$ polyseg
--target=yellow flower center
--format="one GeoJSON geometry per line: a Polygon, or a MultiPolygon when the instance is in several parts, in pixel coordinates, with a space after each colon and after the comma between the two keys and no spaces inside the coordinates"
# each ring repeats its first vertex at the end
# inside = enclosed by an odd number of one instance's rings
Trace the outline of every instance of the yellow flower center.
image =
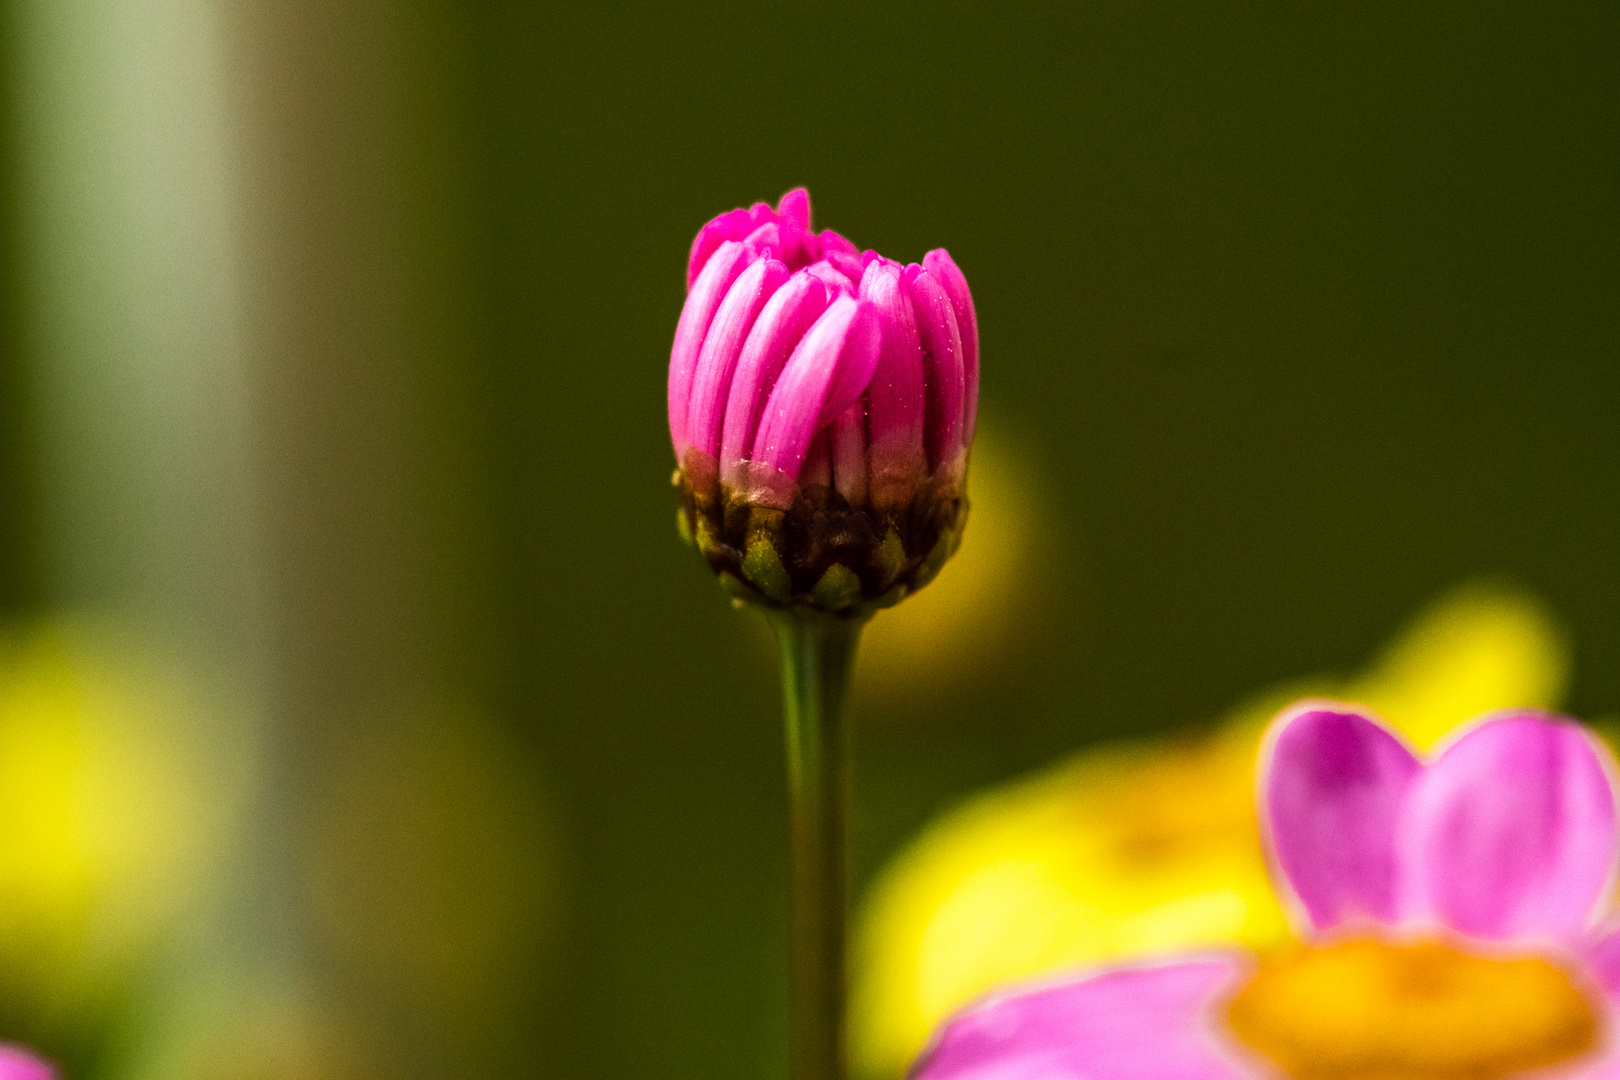
{"type": "Polygon", "coordinates": [[[1597,1019],[1589,1000],[1566,969],[1540,957],[1494,958],[1471,954],[1441,942],[1388,943],[1358,938],[1323,947],[1307,947],[1268,958],[1227,1007],[1225,1020],[1233,1033],[1296,1080],[1489,1080],[1566,1061],[1593,1047],[1597,1037],[1597,1019]]]}

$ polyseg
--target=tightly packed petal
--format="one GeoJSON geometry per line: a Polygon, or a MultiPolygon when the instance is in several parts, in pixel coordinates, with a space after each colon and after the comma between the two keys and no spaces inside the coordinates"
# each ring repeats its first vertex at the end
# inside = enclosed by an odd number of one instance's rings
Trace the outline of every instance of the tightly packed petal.
{"type": "Polygon", "coordinates": [[[795,486],[813,438],[856,401],[871,375],[878,356],[878,318],[871,306],[846,296],[834,301],[797,346],[778,379],[762,415],[751,455],[752,499],[760,504],[785,510],[791,505],[795,486]]]}
{"type": "Polygon", "coordinates": [[[909,266],[866,252],[833,231],[811,232],[809,194],[795,188],[773,208],[763,203],[721,214],[698,231],[686,272],[689,291],[672,346],[668,388],[669,423],[683,499],[682,526],[727,587],[740,599],[845,612],[887,606],[927,583],[955,549],[966,519],[965,474],[977,403],[978,331],[966,280],[942,248],[909,266]]]}

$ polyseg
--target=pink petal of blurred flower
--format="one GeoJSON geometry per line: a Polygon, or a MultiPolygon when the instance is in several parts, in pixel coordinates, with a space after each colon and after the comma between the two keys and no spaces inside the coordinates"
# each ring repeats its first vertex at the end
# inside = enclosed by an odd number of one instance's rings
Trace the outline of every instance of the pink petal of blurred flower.
{"type": "Polygon", "coordinates": [[[55,1069],[43,1060],[24,1049],[14,1045],[0,1044],[0,1080],[58,1080],[58,1074],[55,1069]]]}
{"type": "Polygon", "coordinates": [[[1231,1064],[1210,1033],[1210,1013],[1215,1001],[1241,977],[1248,966],[1239,955],[1219,955],[1156,966],[1115,970],[1083,980],[992,998],[962,1013],[947,1026],[914,1067],[910,1080],[1242,1080],[1250,1074],[1231,1064]]]}
{"type": "Polygon", "coordinates": [[[1403,861],[1411,911],[1474,937],[1503,940],[1563,940],[1589,927],[1612,876],[1616,849],[1615,801],[1608,774],[1593,738],[1576,723],[1530,712],[1490,719],[1460,736],[1429,766],[1411,794],[1402,835],[1403,861]]]}
{"type": "Polygon", "coordinates": [[[951,1020],[914,1070],[918,1080],[1111,1080],[1211,1076],[1272,1077],[1278,1073],[1243,1040],[1261,1037],[1268,1052],[1299,1056],[1299,1075],[1476,1075],[1620,1080],[1620,928],[1597,934],[1590,929],[1606,905],[1617,850],[1614,787],[1607,757],[1593,736],[1574,722],[1527,711],[1484,719],[1425,764],[1379,722],[1348,707],[1308,703],[1283,713],[1272,729],[1261,765],[1262,820],[1276,866],[1304,907],[1312,932],[1334,930],[1332,938],[1281,958],[1277,971],[1337,972],[1336,981],[1271,982],[1269,1004],[1249,1007],[1243,1027],[1230,1012],[1267,977],[1264,968],[1231,999],[1244,954],[1129,969],[998,997],[951,1020]],[[1483,1045],[1471,1010],[1500,1010],[1483,1045]],[[1199,964],[1217,964],[1203,984],[1174,982],[1199,964]],[[1510,944],[1512,951],[1469,949],[1469,940],[1510,944]],[[1519,1002],[1509,986],[1545,996],[1519,1002]]]}
{"type": "Polygon", "coordinates": [[[1276,730],[1263,771],[1264,827],[1277,864],[1314,927],[1320,931],[1353,921],[1394,922],[1399,914],[1395,838],[1407,792],[1423,768],[1415,756],[1390,732],[1359,713],[1312,707],[1297,711],[1276,730]]]}

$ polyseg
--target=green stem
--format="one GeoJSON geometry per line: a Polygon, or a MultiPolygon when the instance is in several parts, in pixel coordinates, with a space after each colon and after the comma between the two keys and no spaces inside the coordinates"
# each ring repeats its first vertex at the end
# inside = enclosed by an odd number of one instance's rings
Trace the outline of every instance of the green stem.
{"type": "Polygon", "coordinates": [[[791,955],[791,1080],[844,1080],[844,1031],[848,889],[847,820],[851,782],[850,732],[843,704],[862,621],[790,610],[771,614],[781,648],[791,813],[792,950],[791,955]]]}

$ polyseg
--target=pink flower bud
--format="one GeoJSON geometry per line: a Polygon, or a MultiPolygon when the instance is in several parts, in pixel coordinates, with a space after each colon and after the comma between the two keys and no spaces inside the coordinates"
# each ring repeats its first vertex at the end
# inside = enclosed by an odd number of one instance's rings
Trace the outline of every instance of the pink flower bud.
{"type": "Polygon", "coordinates": [[[773,208],[763,203],[721,214],[703,227],[693,242],[688,268],[688,297],[675,333],[669,376],[669,419],[683,500],[682,524],[724,583],[743,600],[851,612],[892,603],[929,581],[955,547],[966,519],[965,474],[977,406],[978,326],[966,280],[943,248],[908,266],[866,251],[831,230],[813,233],[808,193],[795,188],[773,208]]]}

